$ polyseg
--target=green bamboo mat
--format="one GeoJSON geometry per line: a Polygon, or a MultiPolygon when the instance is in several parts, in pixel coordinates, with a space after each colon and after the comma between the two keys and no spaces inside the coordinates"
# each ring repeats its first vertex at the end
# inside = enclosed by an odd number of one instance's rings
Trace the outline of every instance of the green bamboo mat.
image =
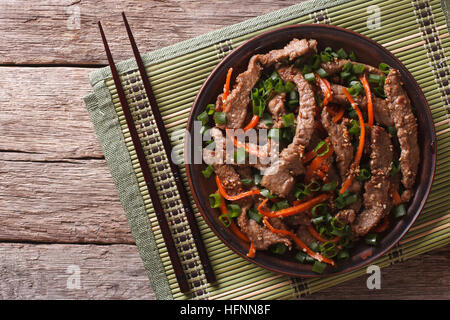
{"type": "MultiPolygon", "coordinates": [[[[421,87],[430,105],[437,133],[438,160],[435,181],[425,208],[411,229],[394,249],[373,263],[381,267],[398,263],[449,243],[450,217],[449,211],[450,163],[446,160],[450,155],[450,130],[449,107],[450,103],[449,68],[446,55],[450,50],[449,30],[446,21],[448,3],[438,1],[392,1],[343,0],[337,1],[311,0],[231,26],[142,55],[166,126],[172,141],[174,150],[182,157],[185,128],[191,106],[200,87],[211,71],[228,52],[253,36],[279,26],[302,23],[325,23],[347,28],[363,34],[375,40],[392,52],[406,65],[421,87]],[[381,14],[380,29],[369,29],[367,21],[376,8],[381,14]]],[[[152,154],[147,159],[155,178],[158,193],[167,209],[167,215],[192,291],[189,295],[184,295],[179,290],[152,206],[120,105],[109,67],[92,72],[89,77],[94,91],[84,98],[136,242],[157,299],[289,299],[301,297],[365,274],[365,267],[347,274],[325,278],[297,279],[272,273],[242,259],[224,245],[207,226],[193,203],[200,230],[218,279],[213,285],[207,283],[201,269],[198,257],[171,178],[164,153],[134,59],[117,63],[123,86],[146,154],[152,154]]],[[[180,166],[187,187],[184,166],[180,166]]]]}

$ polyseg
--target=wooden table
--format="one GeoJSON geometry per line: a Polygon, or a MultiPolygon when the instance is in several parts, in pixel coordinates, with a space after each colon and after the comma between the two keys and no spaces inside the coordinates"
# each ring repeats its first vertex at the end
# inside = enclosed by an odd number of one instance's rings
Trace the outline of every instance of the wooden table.
{"type": "MultiPolygon", "coordinates": [[[[131,24],[135,26],[134,33],[142,51],[150,51],[231,24],[293,4],[299,1],[266,0],[198,1],[169,0],[165,1],[85,1],[26,1],[0,0],[0,126],[1,130],[0,153],[0,299],[155,299],[141,261],[104,158],[82,99],[90,91],[88,73],[95,68],[103,67],[107,63],[96,24],[99,19],[103,22],[116,61],[133,57],[120,17],[120,11],[125,10],[131,24]],[[80,273],[79,288],[70,281],[78,269],[80,273]]],[[[410,261],[382,269],[382,290],[367,290],[365,276],[312,295],[310,299],[348,299],[376,298],[421,299],[450,298],[449,247],[420,256],[410,261]]]]}

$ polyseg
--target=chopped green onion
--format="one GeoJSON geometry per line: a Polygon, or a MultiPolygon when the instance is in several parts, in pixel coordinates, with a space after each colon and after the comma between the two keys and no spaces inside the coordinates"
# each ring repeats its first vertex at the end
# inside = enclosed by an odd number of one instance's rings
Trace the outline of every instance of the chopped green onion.
{"type": "Polygon", "coordinates": [[[392,176],[400,172],[401,170],[400,164],[398,160],[396,159],[394,159],[392,163],[392,166],[390,171],[390,175],[392,175],[392,176]]]}
{"type": "Polygon", "coordinates": [[[353,120],[351,120],[350,124],[352,125],[350,129],[348,129],[348,132],[353,135],[359,136],[360,132],[360,126],[359,121],[353,120]]]}
{"type": "Polygon", "coordinates": [[[396,218],[400,218],[406,215],[407,212],[405,207],[404,204],[399,204],[401,205],[396,206],[393,211],[395,219],[396,218]]]}
{"type": "Polygon", "coordinates": [[[358,179],[356,180],[362,181],[369,180],[371,178],[371,174],[369,170],[365,168],[361,168],[359,174],[356,178],[358,179]]]}
{"type": "Polygon", "coordinates": [[[352,67],[352,70],[354,74],[362,74],[364,72],[365,66],[361,64],[354,63],[352,67]]]}
{"type": "Polygon", "coordinates": [[[260,193],[263,197],[271,199],[276,198],[276,196],[272,195],[268,189],[262,189],[261,188],[260,193]]]}
{"type": "Polygon", "coordinates": [[[248,186],[253,185],[253,179],[251,178],[244,178],[246,179],[242,179],[241,181],[243,185],[248,186]]]}
{"type": "Polygon", "coordinates": [[[323,52],[320,54],[321,62],[328,62],[332,60],[332,56],[327,52],[323,52]]]}
{"type": "Polygon", "coordinates": [[[369,82],[378,84],[380,81],[382,77],[380,75],[374,74],[369,74],[368,80],[369,82]]]}
{"type": "Polygon", "coordinates": [[[312,242],[309,247],[310,247],[311,250],[315,252],[319,252],[320,250],[320,245],[316,242],[312,242]]]}
{"type": "Polygon", "coordinates": [[[315,261],[312,268],[312,271],[319,274],[322,274],[326,267],[327,266],[326,263],[318,262],[320,261],[315,261]]]}
{"type": "Polygon", "coordinates": [[[378,243],[378,234],[367,234],[364,239],[365,243],[372,246],[376,246],[378,243]]]}
{"type": "Polygon", "coordinates": [[[349,72],[344,71],[340,73],[340,77],[343,79],[349,78],[348,77],[352,74],[349,72]]]}
{"type": "Polygon", "coordinates": [[[362,82],[355,80],[357,81],[351,81],[350,84],[350,88],[348,88],[348,94],[349,92],[352,96],[356,96],[358,95],[363,91],[363,87],[361,83],[362,82]]]}
{"type": "Polygon", "coordinates": [[[349,59],[353,61],[357,60],[356,59],[356,56],[354,52],[352,50],[351,53],[349,55],[349,59]]]}
{"type": "Polygon", "coordinates": [[[234,153],[234,159],[237,164],[245,164],[246,160],[247,159],[249,154],[245,149],[241,147],[242,148],[238,148],[234,153]]]}
{"type": "Polygon", "coordinates": [[[346,224],[340,220],[336,218],[333,217],[330,223],[334,230],[335,229],[341,231],[343,231],[345,228],[346,224]]]}
{"type": "Polygon", "coordinates": [[[296,253],[295,258],[298,261],[303,264],[307,263],[306,262],[306,260],[307,254],[304,253],[300,251],[296,253]]]}
{"type": "Polygon", "coordinates": [[[329,152],[330,148],[329,144],[325,141],[323,140],[319,142],[314,149],[315,153],[319,156],[323,156],[329,152]],[[324,151],[318,152],[321,150],[323,146],[326,146],[324,151]]]}
{"type": "Polygon", "coordinates": [[[290,206],[287,200],[284,200],[274,203],[271,209],[272,211],[276,211],[288,208],[290,206]]]}
{"type": "Polygon", "coordinates": [[[396,126],[391,126],[387,128],[387,132],[393,137],[395,137],[397,135],[397,131],[395,127],[396,126]]]}
{"type": "Polygon", "coordinates": [[[215,111],[215,105],[213,104],[208,104],[206,107],[205,111],[206,111],[208,115],[213,115],[215,111]]]}
{"type": "Polygon", "coordinates": [[[372,89],[376,96],[383,98],[386,98],[385,91],[384,93],[384,88],[382,87],[376,87],[372,89]]]}
{"type": "Polygon", "coordinates": [[[337,181],[333,181],[331,182],[326,184],[322,186],[322,191],[326,192],[333,191],[336,189],[337,185],[337,181]]]}
{"type": "Polygon", "coordinates": [[[200,130],[200,134],[202,135],[206,135],[210,129],[208,126],[202,126],[200,130]]]}
{"type": "Polygon", "coordinates": [[[287,250],[287,246],[282,243],[278,243],[271,245],[269,248],[272,253],[279,255],[283,255],[286,251],[287,250]]]}
{"type": "Polygon", "coordinates": [[[226,206],[229,212],[228,214],[230,218],[234,218],[238,217],[241,213],[241,207],[237,204],[230,204],[226,206]]]}
{"type": "Polygon", "coordinates": [[[325,222],[326,220],[325,216],[319,216],[315,218],[314,218],[311,220],[315,225],[325,222]]]}
{"type": "Polygon", "coordinates": [[[254,184],[257,186],[259,186],[262,179],[262,175],[259,173],[255,173],[254,176],[254,184]]]}
{"type": "Polygon", "coordinates": [[[309,195],[310,191],[309,191],[308,187],[303,184],[301,184],[300,187],[296,187],[294,191],[294,196],[299,200],[300,200],[309,195]],[[301,187],[302,186],[304,187],[301,187]]]}
{"type": "Polygon", "coordinates": [[[208,179],[214,171],[213,167],[210,165],[208,165],[205,169],[201,171],[204,177],[208,179]]]}
{"type": "Polygon", "coordinates": [[[279,141],[280,135],[280,130],[277,128],[273,128],[268,131],[268,138],[271,139],[278,141],[279,141]]]}
{"type": "Polygon", "coordinates": [[[354,65],[350,62],[347,62],[344,66],[342,70],[344,72],[348,72],[349,74],[352,70],[352,65],[354,65]]]}
{"type": "Polygon", "coordinates": [[[218,218],[221,223],[227,228],[231,225],[231,219],[227,214],[223,214],[218,217],[220,218],[218,218]]]}
{"type": "Polygon", "coordinates": [[[306,75],[307,74],[308,74],[312,72],[312,69],[310,65],[306,64],[303,66],[302,73],[305,77],[306,75]]]}
{"type": "Polygon", "coordinates": [[[290,114],[283,115],[283,122],[285,127],[290,127],[294,126],[294,117],[295,117],[293,113],[288,113],[290,114]]]}
{"type": "Polygon", "coordinates": [[[347,59],[348,57],[347,53],[346,52],[343,48],[341,48],[336,52],[339,58],[343,59],[347,59]]]}
{"type": "Polygon", "coordinates": [[[316,73],[322,78],[324,78],[328,76],[328,73],[322,68],[320,68],[316,70],[316,73]]]}
{"type": "Polygon", "coordinates": [[[328,213],[327,209],[327,205],[325,203],[321,203],[319,204],[318,204],[313,207],[311,212],[313,217],[317,217],[322,216],[328,213]]]}
{"type": "Polygon", "coordinates": [[[227,117],[226,119],[226,113],[222,112],[215,112],[214,115],[214,120],[216,124],[226,124],[227,117]]]}
{"type": "Polygon", "coordinates": [[[250,208],[248,212],[248,217],[253,220],[257,222],[257,223],[261,223],[262,219],[262,215],[258,212],[258,210],[254,208],[250,208]]]}
{"type": "Polygon", "coordinates": [[[306,186],[308,189],[314,192],[319,191],[321,187],[319,183],[316,181],[314,180],[306,186]]]}
{"type": "Polygon", "coordinates": [[[348,251],[347,250],[343,250],[339,252],[337,256],[337,260],[341,261],[349,259],[350,256],[348,251]]]}
{"type": "Polygon", "coordinates": [[[201,113],[197,118],[198,121],[202,121],[201,122],[204,127],[207,123],[208,125],[209,119],[208,113],[209,112],[205,111],[201,113]]]}
{"type": "Polygon", "coordinates": [[[269,126],[269,127],[273,126],[273,119],[271,115],[267,113],[263,113],[262,119],[265,125],[269,126]]]}
{"type": "Polygon", "coordinates": [[[304,78],[309,82],[315,81],[315,75],[312,73],[308,73],[304,75],[304,78]]]}
{"type": "Polygon", "coordinates": [[[214,193],[209,195],[209,199],[211,207],[212,208],[219,208],[221,204],[222,200],[222,199],[221,195],[217,193],[214,193]]]}
{"type": "Polygon", "coordinates": [[[287,81],[284,86],[285,92],[287,93],[293,91],[295,87],[295,84],[289,81],[287,81]]]}
{"type": "Polygon", "coordinates": [[[321,59],[319,55],[316,54],[311,57],[311,67],[315,70],[319,68],[320,67],[321,59]]]}
{"type": "Polygon", "coordinates": [[[390,66],[385,63],[380,63],[379,66],[379,68],[383,73],[388,74],[390,69],[390,66]]]}
{"type": "Polygon", "coordinates": [[[346,197],[345,198],[345,205],[347,206],[356,202],[357,202],[358,198],[357,194],[352,194],[346,197]]]}

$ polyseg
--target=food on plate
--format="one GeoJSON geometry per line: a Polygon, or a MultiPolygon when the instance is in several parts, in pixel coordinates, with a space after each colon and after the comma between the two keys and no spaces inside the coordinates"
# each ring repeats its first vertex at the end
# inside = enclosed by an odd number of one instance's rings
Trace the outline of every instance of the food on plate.
{"type": "Polygon", "coordinates": [[[261,250],[269,250],[275,254],[293,257],[301,263],[311,263],[313,271],[321,274],[327,265],[333,266],[351,256],[351,249],[359,240],[371,245],[376,245],[382,233],[406,213],[408,202],[412,199],[420,156],[417,121],[413,107],[403,86],[400,73],[383,62],[376,67],[358,62],[357,53],[326,47],[321,51],[315,39],[293,39],[283,48],[252,56],[245,71],[236,75],[230,68],[224,81],[224,91],[196,119],[202,122],[201,133],[206,137],[202,153],[205,166],[202,172],[206,179],[215,179],[217,192],[209,195],[211,206],[219,211],[218,219],[238,237],[249,244],[249,257],[253,257],[261,250]]]}

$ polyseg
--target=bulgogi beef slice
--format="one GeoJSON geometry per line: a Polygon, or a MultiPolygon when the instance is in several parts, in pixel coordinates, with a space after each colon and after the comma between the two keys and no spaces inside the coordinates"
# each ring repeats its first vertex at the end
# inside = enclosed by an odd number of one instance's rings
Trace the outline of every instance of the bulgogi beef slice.
{"type": "Polygon", "coordinates": [[[295,181],[294,177],[290,174],[289,169],[287,165],[283,160],[279,160],[266,169],[263,176],[261,181],[261,185],[269,190],[273,194],[285,198],[290,194],[293,189],[295,185],[295,181]]]}
{"type": "Polygon", "coordinates": [[[314,92],[311,86],[299,70],[291,66],[289,67],[280,67],[277,71],[281,78],[284,82],[291,81],[296,85],[299,95],[299,106],[298,110],[296,131],[293,139],[292,146],[298,147],[298,153],[302,159],[304,151],[308,145],[315,128],[314,124],[315,122],[316,104],[314,92]]]}
{"type": "Polygon", "coordinates": [[[272,232],[267,228],[259,224],[255,220],[247,218],[247,212],[248,208],[244,207],[240,215],[237,220],[238,225],[243,233],[249,238],[250,242],[254,245],[256,250],[264,250],[268,249],[270,245],[280,243],[282,243],[289,247],[291,246],[291,241],[285,236],[280,235],[272,232]]]}
{"type": "Polygon", "coordinates": [[[261,55],[260,59],[261,63],[267,67],[271,66],[277,63],[287,59],[292,60],[296,58],[312,52],[317,52],[317,41],[313,39],[309,40],[305,39],[301,39],[301,40],[294,38],[291,42],[282,49],[273,50],[266,54],[261,55]]]}
{"type": "Polygon", "coordinates": [[[344,67],[347,63],[355,64],[364,65],[364,72],[374,74],[380,75],[381,76],[385,74],[380,70],[379,69],[369,65],[358,62],[356,62],[346,59],[342,59],[334,58],[334,61],[324,62],[320,65],[328,74],[329,75],[333,75],[342,71],[344,67]]]}
{"type": "Polygon", "coordinates": [[[372,178],[365,184],[364,205],[365,209],[357,216],[352,228],[354,232],[360,236],[363,236],[376,226],[383,217],[389,213],[392,207],[392,201],[390,193],[390,177],[389,173],[393,158],[393,148],[389,134],[381,127],[373,125],[370,131],[371,139],[371,148],[370,163],[372,178]]]}
{"type": "Polygon", "coordinates": [[[214,127],[209,130],[211,136],[214,141],[214,145],[209,145],[204,148],[202,153],[203,159],[206,164],[214,166],[224,164],[234,164],[234,154],[231,152],[226,153],[226,142],[222,132],[218,127],[214,127]]]}
{"type": "Polygon", "coordinates": [[[219,165],[215,171],[228,195],[233,196],[242,193],[243,189],[239,174],[238,174],[233,166],[229,165],[219,165]]]}
{"type": "Polygon", "coordinates": [[[345,177],[352,162],[353,158],[353,146],[351,142],[347,128],[348,121],[349,120],[345,119],[339,123],[335,123],[332,119],[333,117],[330,113],[327,107],[325,107],[322,112],[321,117],[321,121],[323,126],[327,131],[333,147],[337,160],[337,164],[341,177],[345,177]]]}
{"type": "Polygon", "coordinates": [[[262,69],[263,69],[259,62],[260,55],[255,55],[250,59],[247,70],[236,77],[236,84],[225,101],[223,101],[224,108],[228,108],[226,115],[226,125],[219,125],[220,128],[242,128],[247,114],[247,106],[250,101],[250,94],[252,89],[259,80],[262,69]]]}
{"type": "Polygon", "coordinates": [[[355,221],[356,215],[355,210],[349,209],[345,209],[340,211],[335,215],[335,218],[345,224],[351,224],[355,221]]]}
{"type": "Polygon", "coordinates": [[[282,93],[278,94],[273,98],[270,100],[267,106],[270,113],[271,113],[273,120],[273,127],[276,128],[280,128],[284,126],[283,121],[283,117],[286,113],[285,106],[286,97],[286,93],[282,93]]]}
{"type": "Polygon", "coordinates": [[[391,69],[386,79],[384,88],[387,99],[390,112],[394,121],[401,150],[400,159],[400,164],[402,176],[402,183],[406,189],[411,189],[414,185],[418,169],[420,158],[420,151],[418,143],[418,131],[417,122],[412,110],[410,101],[405,91],[402,86],[401,78],[399,70],[391,69]]]}

